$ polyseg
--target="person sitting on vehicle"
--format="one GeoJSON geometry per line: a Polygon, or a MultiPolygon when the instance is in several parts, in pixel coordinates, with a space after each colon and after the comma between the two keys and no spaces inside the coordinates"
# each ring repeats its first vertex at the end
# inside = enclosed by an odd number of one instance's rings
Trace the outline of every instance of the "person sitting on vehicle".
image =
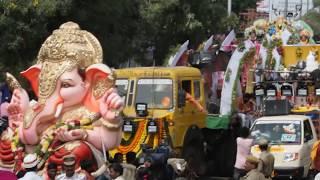
{"type": "Polygon", "coordinates": [[[310,34],[310,32],[308,30],[304,29],[300,32],[300,44],[303,45],[309,44],[310,34]]]}
{"type": "Polygon", "coordinates": [[[261,151],[260,158],[260,162],[258,168],[259,171],[264,174],[265,178],[270,179],[271,179],[274,168],[274,163],[275,159],[274,157],[268,150],[269,145],[268,144],[268,140],[261,138],[259,141],[259,147],[261,151]]]}
{"type": "Polygon", "coordinates": [[[246,158],[246,170],[249,171],[243,178],[243,180],[265,180],[265,176],[259,171],[258,170],[257,168],[260,161],[259,159],[251,155],[246,158]]]}
{"type": "Polygon", "coordinates": [[[201,112],[206,112],[205,108],[198,102],[199,101],[195,99],[190,93],[186,92],[186,100],[190,102],[194,105],[195,105],[197,109],[201,112]]]}

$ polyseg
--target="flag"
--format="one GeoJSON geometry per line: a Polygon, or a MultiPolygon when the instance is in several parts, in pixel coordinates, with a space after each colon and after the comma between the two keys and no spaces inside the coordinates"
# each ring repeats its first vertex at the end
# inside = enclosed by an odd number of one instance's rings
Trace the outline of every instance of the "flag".
{"type": "Polygon", "coordinates": [[[222,51],[231,51],[231,44],[234,39],[235,39],[236,35],[233,29],[227,36],[222,43],[220,49],[222,51]]]}
{"type": "Polygon", "coordinates": [[[170,56],[168,63],[169,67],[172,63],[174,58],[174,56],[170,56]]]}
{"type": "Polygon", "coordinates": [[[169,66],[171,67],[176,66],[181,57],[184,53],[184,52],[188,50],[188,47],[189,41],[188,39],[185,43],[184,41],[184,44],[182,44],[177,52],[174,56],[172,60],[170,57],[169,62],[169,66]]]}
{"type": "Polygon", "coordinates": [[[213,36],[214,35],[210,36],[210,38],[205,42],[203,50],[206,51],[208,51],[213,42],[213,36]]]}

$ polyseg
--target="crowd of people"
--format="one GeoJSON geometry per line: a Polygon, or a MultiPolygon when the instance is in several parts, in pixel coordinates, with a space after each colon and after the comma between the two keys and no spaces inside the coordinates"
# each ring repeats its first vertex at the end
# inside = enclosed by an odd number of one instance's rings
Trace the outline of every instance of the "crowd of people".
{"type": "Polygon", "coordinates": [[[24,157],[21,170],[15,173],[9,170],[1,169],[0,172],[0,179],[13,180],[92,180],[163,180],[180,178],[181,179],[186,179],[184,172],[187,168],[187,162],[183,159],[170,158],[168,161],[168,155],[169,151],[165,148],[161,149],[161,147],[155,150],[149,149],[144,151],[140,158],[137,158],[135,152],[129,152],[125,155],[117,152],[112,159],[108,157],[108,161],[102,166],[106,168],[100,168],[96,170],[93,160],[83,160],[78,163],[78,158],[74,155],[70,154],[63,157],[63,164],[59,165],[52,162],[48,162],[43,170],[38,169],[39,160],[37,154],[28,154],[24,157]]]}
{"type": "Polygon", "coordinates": [[[234,174],[233,176],[234,180],[244,179],[249,180],[271,179],[273,175],[274,163],[275,158],[268,150],[269,144],[267,140],[263,138],[260,139],[258,143],[261,153],[259,159],[251,155],[251,146],[253,145],[253,141],[250,137],[249,129],[246,127],[242,127],[240,131],[240,136],[236,139],[237,145],[237,151],[236,160],[234,168],[234,174]]]}

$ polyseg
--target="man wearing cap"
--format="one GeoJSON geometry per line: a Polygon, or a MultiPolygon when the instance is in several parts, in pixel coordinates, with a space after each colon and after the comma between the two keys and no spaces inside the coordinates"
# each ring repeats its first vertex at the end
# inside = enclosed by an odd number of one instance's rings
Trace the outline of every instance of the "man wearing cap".
{"type": "Polygon", "coordinates": [[[81,173],[79,173],[75,172],[76,157],[73,155],[65,155],[63,159],[63,169],[64,173],[61,174],[55,179],[60,180],[86,180],[86,178],[85,174],[81,173]]]}
{"type": "Polygon", "coordinates": [[[246,170],[250,171],[241,179],[246,180],[265,180],[265,176],[259,171],[258,170],[257,168],[259,163],[259,159],[251,155],[246,158],[246,170]]]}
{"type": "Polygon", "coordinates": [[[18,180],[42,180],[42,178],[36,173],[37,169],[37,165],[39,162],[39,158],[38,160],[37,154],[27,154],[24,159],[22,165],[25,170],[26,170],[26,174],[21,178],[18,180]]]}
{"type": "Polygon", "coordinates": [[[258,166],[258,170],[265,175],[265,178],[270,179],[271,179],[273,170],[274,170],[274,161],[275,159],[273,155],[269,152],[268,151],[268,140],[267,140],[263,138],[259,140],[259,147],[261,151],[260,157],[260,161],[258,166]]]}

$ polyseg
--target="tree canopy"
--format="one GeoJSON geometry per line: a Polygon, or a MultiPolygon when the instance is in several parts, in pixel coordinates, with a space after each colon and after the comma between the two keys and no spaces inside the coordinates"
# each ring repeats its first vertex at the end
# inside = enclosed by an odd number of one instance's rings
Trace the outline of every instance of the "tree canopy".
{"type": "MultiPolygon", "coordinates": [[[[227,1],[223,0],[167,0],[163,1],[159,0],[94,0],[90,1],[84,0],[31,0],[27,1],[11,0],[0,0],[0,38],[1,42],[0,47],[0,72],[9,71],[15,74],[31,65],[35,60],[40,47],[43,42],[51,33],[55,29],[61,24],[67,21],[73,21],[79,24],[81,28],[92,32],[100,41],[104,51],[104,63],[117,68],[120,63],[125,62],[130,58],[145,65],[151,65],[152,61],[147,61],[146,52],[153,52],[155,63],[159,65],[161,64],[171,48],[189,39],[192,45],[196,45],[203,41],[214,33],[224,33],[229,26],[237,26],[237,17],[234,15],[227,19],[227,1]]],[[[235,14],[251,6],[255,6],[256,0],[233,0],[233,7],[235,14]]]]}

